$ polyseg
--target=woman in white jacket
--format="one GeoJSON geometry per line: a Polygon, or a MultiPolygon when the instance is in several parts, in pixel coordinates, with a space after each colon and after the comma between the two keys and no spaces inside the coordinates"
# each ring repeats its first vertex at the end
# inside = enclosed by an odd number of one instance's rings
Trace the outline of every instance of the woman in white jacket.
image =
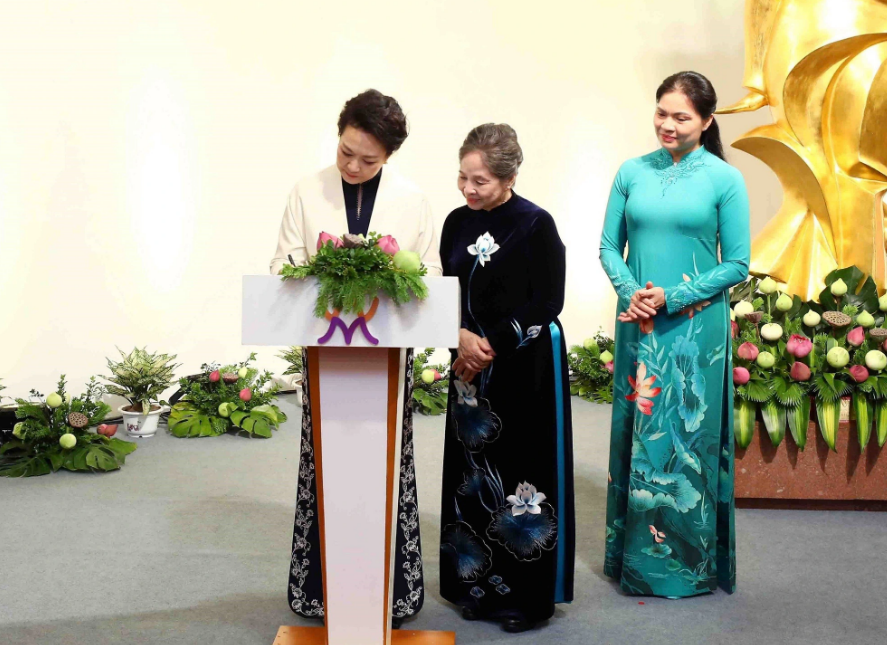
{"type": "MultiPolygon", "coordinates": [[[[401,249],[418,252],[431,277],[442,274],[437,239],[428,201],[416,186],[384,164],[408,136],[406,119],[397,101],[372,89],[348,100],[339,116],[338,127],[339,139],[336,164],[298,182],[290,194],[281,225],[277,250],[270,264],[271,273],[277,275],[285,263],[304,264],[315,254],[320,233],[325,232],[337,236],[347,233],[365,235],[370,231],[393,236],[401,249]]],[[[303,380],[302,437],[296,510],[288,596],[292,611],[306,617],[324,617],[314,461],[314,452],[306,368],[303,380]]],[[[396,627],[406,617],[415,615],[423,605],[424,589],[412,441],[412,350],[407,354],[400,492],[392,616],[396,627]]]]}

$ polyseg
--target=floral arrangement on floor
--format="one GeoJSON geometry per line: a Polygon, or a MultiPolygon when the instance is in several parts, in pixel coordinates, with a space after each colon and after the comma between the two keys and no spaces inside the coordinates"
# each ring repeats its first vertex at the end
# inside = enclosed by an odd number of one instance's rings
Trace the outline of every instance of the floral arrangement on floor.
{"type": "Polygon", "coordinates": [[[449,382],[449,366],[444,364],[430,365],[429,360],[435,348],[426,348],[423,352],[417,353],[414,359],[413,380],[413,396],[412,401],[413,409],[425,415],[439,415],[446,412],[447,406],[449,382]]]}
{"type": "Polygon", "coordinates": [[[251,436],[269,438],[288,417],[273,403],[279,388],[273,387],[263,391],[264,386],[273,378],[269,371],[260,372],[249,365],[257,356],[253,352],[246,361],[233,365],[202,364],[202,374],[180,379],[179,383],[183,396],[171,409],[168,424],[170,432],[177,437],[210,437],[222,435],[231,430],[251,436]]]}
{"type": "Polygon", "coordinates": [[[317,252],[305,266],[285,265],[280,273],[283,279],[304,279],[314,275],[318,280],[320,288],[314,314],[322,319],[331,311],[358,314],[366,310],[368,304],[382,292],[398,305],[408,302],[414,297],[420,300],[427,298],[427,288],[422,278],[427,271],[417,253],[400,249],[395,239],[389,235],[383,237],[372,232],[366,238],[361,235],[346,234],[341,239],[323,232],[317,241],[317,252]]]}
{"type": "Polygon", "coordinates": [[[584,340],[582,346],[572,346],[568,357],[568,362],[570,374],[570,390],[572,395],[580,397],[588,401],[599,403],[612,403],[613,398],[614,340],[608,337],[603,331],[599,331],[595,336],[584,340]]]}
{"type": "Polygon", "coordinates": [[[14,438],[0,446],[0,476],[13,477],[24,477],[48,474],[59,470],[101,472],[117,470],[124,464],[126,456],[136,449],[136,444],[112,438],[118,426],[98,425],[112,409],[101,400],[105,390],[92,376],[84,393],[73,399],[66,391],[66,379],[62,374],[55,392],[46,396],[32,389],[30,400],[17,399],[16,417],[20,420],[13,429],[14,438]],[[88,429],[97,425],[97,434],[88,429]]]}
{"type": "Polygon", "coordinates": [[[864,450],[872,436],[873,424],[880,447],[887,442],[887,344],[884,312],[887,308],[887,295],[880,298],[874,281],[854,266],[834,271],[827,276],[819,301],[804,302],[798,297],[779,292],[777,282],[769,277],[762,279],[753,278],[734,289],[732,294],[733,378],[735,389],[735,435],[738,446],[745,448],[751,443],[758,408],[772,443],[777,447],[784,438],[787,425],[796,444],[802,450],[806,445],[812,403],[822,436],[831,450],[835,451],[842,397],[851,397],[860,446],[864,450]]]}

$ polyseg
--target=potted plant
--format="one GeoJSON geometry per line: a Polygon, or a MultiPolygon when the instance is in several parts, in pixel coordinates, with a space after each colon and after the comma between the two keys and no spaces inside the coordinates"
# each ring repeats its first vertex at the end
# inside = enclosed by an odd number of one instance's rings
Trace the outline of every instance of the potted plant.
{"type": "Polygon", "coordinates": [[[118,348],[122,360],[118,362],[107,360],[111,376],[101,377],[113,384],[106,387],[107,393],[124,397],[129,401],[129,405],[120,407],[119,411],[122,415],[127,433],[131,436],[142,438],[154,436],[156,432],[160,415],[167,403],[159,399],[163,392],[171,386],[174,381],[174,370],[180,366],[172,363],[176,356],[156,353],[149,354],[145,348],[135,348],[127,355],[118,348]]]}
{"type": "Polygon", "coordinates": [[[280,352],[277,357],[282,359],[288,363],[288,367],[281,375],[281,379],[290,391],[298,390],[301,386],[303,381],[302,374],[304,369],[303,360],[303,348],[300,346],[292,346],[280,352]]]}
{"type": "Polygon", "coordinates": [[[201,366],[202,374],[180,379],[182,398],[172,406],[169,419],[169,430],[175,436],[181,438],[218,436],[230,431],[251,436],[270,438],[275,430],[288,418],[274,403],[279,389],[275,386],[263,389],[272,379],[272,374],[268,371],[261,373],[250,365],[257,355],[253,352],[246,361],[232,365],[205,364],[201,366]]]}
{"type": "Polygon", "coordinates": [[[438,415],[446,412],[449,386],[449,366],[442,364],[430,365],[429,360],[435,349],[426,347],[424,351],[415,355],[413,370],[413,390],[412,405],[414,410],[426,415],[438,415]]]}
{"type": "Polygon", "coordinates": [[[572,346],[568,355],[568,363],[571,394],[595,403],[612,403],[613,397],[614,341],[600,330],[594,337],[586,338],[581,346],[572,346]]]}
{"type": "Polygon", "coordinates": [[[104,472],[118,469],[125,463],[125,457],[136,449],[137,445],[112,438],[115,426],[99,426],[99,433],[93,433],[88,430],[99,423],[111,409],[101,400],[105,390],[94,378],[90,379],[85,393],[75,398],[67,394],[65,376],[61,375],[56,391],[45,397],[35,390],[31,390],[31,400],[17,399],[16,417],[20,420],[13,429],[13,438],[0,446],[0,476],[15,477],[43,475],[62,469],[73,471],[104,472]]]}

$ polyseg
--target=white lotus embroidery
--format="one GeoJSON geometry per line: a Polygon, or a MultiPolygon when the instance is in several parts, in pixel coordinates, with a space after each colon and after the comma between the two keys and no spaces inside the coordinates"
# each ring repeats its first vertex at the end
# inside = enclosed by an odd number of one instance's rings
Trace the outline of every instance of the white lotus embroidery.
{"type": "Polygon", "coordinates": [[[468,247],[469,254],[477,256],[480,264],[484,266],[486,262],[490,260],[491,254],[496,252],[500,247],[496,244],[494,239],[488,231],[478,238],[475,244],[468,247]]]}
{"type": "Polygon", "coordinates": [[[511,495],[507,497],[507,501],[513,505],[512,510],[512,516],[518,516],[527,513],[534,515],[541,513],[541,509],[539,505],[546,499],[546,494],[538,492],[534,486],[526,482],[518,485],[515,495],[511,495]]]}
{"type": "Polygon", "coordinates": [[[461,379],[457,379],[455,382],[455,386],[458,394],[458,403],[466,405],[470,407],[477,407],[478,403],[476,398],[477,388],[469,383],[467,383],[461,379]]]}

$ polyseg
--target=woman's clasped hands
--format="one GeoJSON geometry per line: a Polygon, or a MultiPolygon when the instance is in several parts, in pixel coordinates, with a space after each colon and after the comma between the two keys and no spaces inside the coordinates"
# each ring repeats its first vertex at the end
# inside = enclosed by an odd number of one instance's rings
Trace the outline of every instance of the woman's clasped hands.
{"type": "Polygon", "coordinates": [[[657,314],[658,310],[665,305],[665,296],[663,287],[654,287],[653,282],[647,281],[645,289],[640,289],[632,295],[629,307],[626,311],[620,313],[617,321],[629,323],[639,323],[648,320],[657,314]]]}
{"type": "Polygon", "coordinates": [[[460,330],[458,356],[454,362],[452,368],[457,377],[469,383],[480,372],[487,368],[496,356],[495,352],[487,339],[464,328],[460,330]]]}

